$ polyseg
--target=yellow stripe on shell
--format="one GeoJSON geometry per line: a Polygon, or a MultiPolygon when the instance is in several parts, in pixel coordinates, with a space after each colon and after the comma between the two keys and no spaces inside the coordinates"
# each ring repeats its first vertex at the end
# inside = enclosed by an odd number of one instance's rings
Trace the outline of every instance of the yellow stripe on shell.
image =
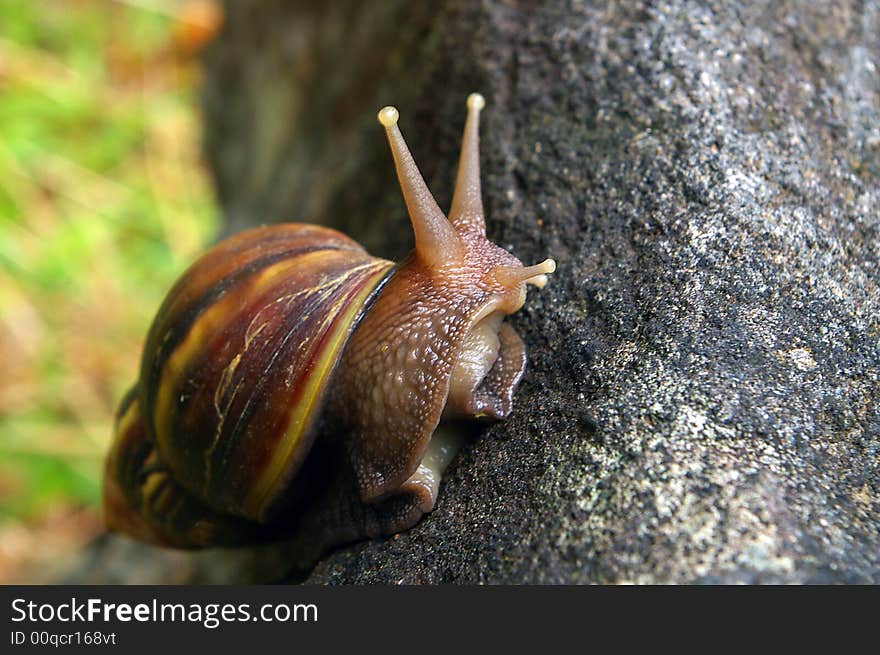
{"type": "MultiPolygon", "coordinates": [[[[236,292],[229,292],[202,313],[191,326],[185,337],[168,357],[163,365],[156,394],[153,417],[157,443],[161,451],[168,452],[173,446],[169,443],[173,430],[174,407],[176,399],[176,387],[181,375],[186,372],[189,361],[199,353],[207,337],[216,334],[226,326],[230,317],[241,308],[241,295],[236,292]]],[[[334,250],[318,250],[279,262],[260,271],[252,281],[248,283],[247,296],[257,295],[273,283],[277,278],[293,268],[307,267],[310,260],[325,257],[328,252],[338,253],[334,250]]]]}
{"type": "Polygon", "coordinates": [[[156,500],[155,495],[157,490],[165,481],[167,477],[167,472],[163,471],[155,471],[148,474],[144,483],[143,484],[141,493],[146,505],[156,505],[156,500]]]}
{"type": "MultiPolygon", "coordinates": [[[[337,360],[345,343],[352,325],[359,315],[365,303],[392,266],[391,262],[380,260],[375,263],[376,270],[355,297],[349,302],[329,339],[326,347],[317,360],[314,368],[311,372],[298,402],[292,409],[285,433],[274,452],[269,464],[245,500],[245,507],[248,514],[262,518],[272,499],[272,494],[286,475],[297,443],[311,424],[313,407],[327,381],[330,370],[337,360]]],[[[345,300],[344,298],[339,301],[340,306],[345,300]]]]}
{"type": "Polygon", "coordinates": [[[136,397],[129,404],[122,416],[118,418],[116,429],[117,441],[122,440],[132,426],[140,420],[139,403],[136,397]]]}

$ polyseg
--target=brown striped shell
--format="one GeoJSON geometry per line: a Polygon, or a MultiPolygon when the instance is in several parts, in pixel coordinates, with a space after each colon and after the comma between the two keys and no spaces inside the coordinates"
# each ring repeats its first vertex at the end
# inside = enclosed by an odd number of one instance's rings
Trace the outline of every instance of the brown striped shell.
{"type": "Polygon", "coordinates": [[[434,506],[442,474],[460,443],[444,420],[507,417],[526,362],[525,344],[504,320],[525,302],[527,284],[543,287],[556,264],[551,260],[528,267],[486,238],[479,176],[478,115],[485,101],[475,93],[470,97],[455,192],[448,217],[439,210],[397,128],[398,111],[387,106],[378,116],[385,128],[415,236],[415,250],[395,269],[391,262],[370,256],[353,240],[329,228],[291,223],[250,230],[221,242],[194,264],[170,291],[147,336],[139,381],[119,409],[113,446],[107,459],[104,500],[108,527],[150,542],[183,547],[244,543],[296,533],[302,558],[314,558],[326,547],[366,536],[389,534],[409,528],[434,506]]]}
{"type": "Polygon", "coordinates": [[[315,425],[331,376],[345,344],[371,296],[393,267],[391,262],[368,255],[360,245],[337,231],[313,225],[289,224],[252,229],[224,241],[198,260],[172,289],[158,313],[146,340],[140,381],[131,400],[121,407],[116,449],[135,454],[132,442],[147,444],[156,451],[146,454],[143,480],[129,479],[119,487],[140,497],[132,500],[137,507],[157,506],[151,513],[160,516],[169,514],[170,485],[175,484],[216,514],[237,516],[263,522],[270,518],[276,501],[306,458],[315,435],[315,425]]]}

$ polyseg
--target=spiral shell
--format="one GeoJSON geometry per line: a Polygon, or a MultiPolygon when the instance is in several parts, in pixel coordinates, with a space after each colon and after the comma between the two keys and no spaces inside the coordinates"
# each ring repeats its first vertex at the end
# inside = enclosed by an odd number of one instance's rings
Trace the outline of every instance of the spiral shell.
{"type": "Polygon", "coordinates": [[[266,531],[261,524],[212,511],[196,498],[185,492],[161,460],[142,419],[138,390],[136,386],[123,399],[116,418],[114,444],[107,456],[105,468],[104,507],[106,524],[110,530],[125,533],[149,543],[182,548],[201,547],[220,544],[231,545],[264,540],[266,531]]]}
{"type": "Polygon", "coordinates": [[[272,513],[274,502],[302,464],[315,435],[315,422],[332,373],[346,341],[367,304],[394,264],[368,255],[360,245],[337,231],[312,225],[288,224],[250,230],[228,239],[197,261],[170,292],[148,335],[140,378],[140,403],[147,434],[153,438],[163,463],[186,490],[214,511],[265,521],[272,513]]]}

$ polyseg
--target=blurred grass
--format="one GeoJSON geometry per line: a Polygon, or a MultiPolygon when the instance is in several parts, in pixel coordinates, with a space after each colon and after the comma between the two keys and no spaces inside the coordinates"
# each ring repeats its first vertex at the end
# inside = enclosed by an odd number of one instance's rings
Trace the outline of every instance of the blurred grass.
{"type": "Polygon", "coordinates": [[[114,406],[135,378],[142,341],[152,317],[172,281],[215,234],[215,211],[208,179],[199,157],[198,68],[181,39],[180,4],[155,0],[112,2],[105,0],[0,0],[0,372],[0,524],[40,522],[58,512],[85,506],[97,513],[103,456],[110,439],[114,406]]]}

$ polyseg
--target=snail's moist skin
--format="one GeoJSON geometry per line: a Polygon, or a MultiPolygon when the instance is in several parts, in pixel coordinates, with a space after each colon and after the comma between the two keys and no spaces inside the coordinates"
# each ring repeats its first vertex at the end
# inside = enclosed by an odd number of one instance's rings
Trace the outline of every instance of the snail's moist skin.
{"type": "Polygon", "coordinates": [[[422,512],[432,509],[439,479],[452,454],[440,442],[431,447],[432,437],[445,411],[446,417],[469,416],[503,417],[510,411],[512,396],[525,368],[525,350],[521,340],[502,319],[520,308],[525,300],[525,281],[496,274],[499,269],[522,268],[520,261],[473,230],[458,230],[463,255],[439,268],[430,267],[414,254],[407,258],[386,284],[354,332],[343,356],[334,389],[334,414],[347,417],[351,459],[362,500],[376,501],[400,492],[416,494],[422,512]]]}

